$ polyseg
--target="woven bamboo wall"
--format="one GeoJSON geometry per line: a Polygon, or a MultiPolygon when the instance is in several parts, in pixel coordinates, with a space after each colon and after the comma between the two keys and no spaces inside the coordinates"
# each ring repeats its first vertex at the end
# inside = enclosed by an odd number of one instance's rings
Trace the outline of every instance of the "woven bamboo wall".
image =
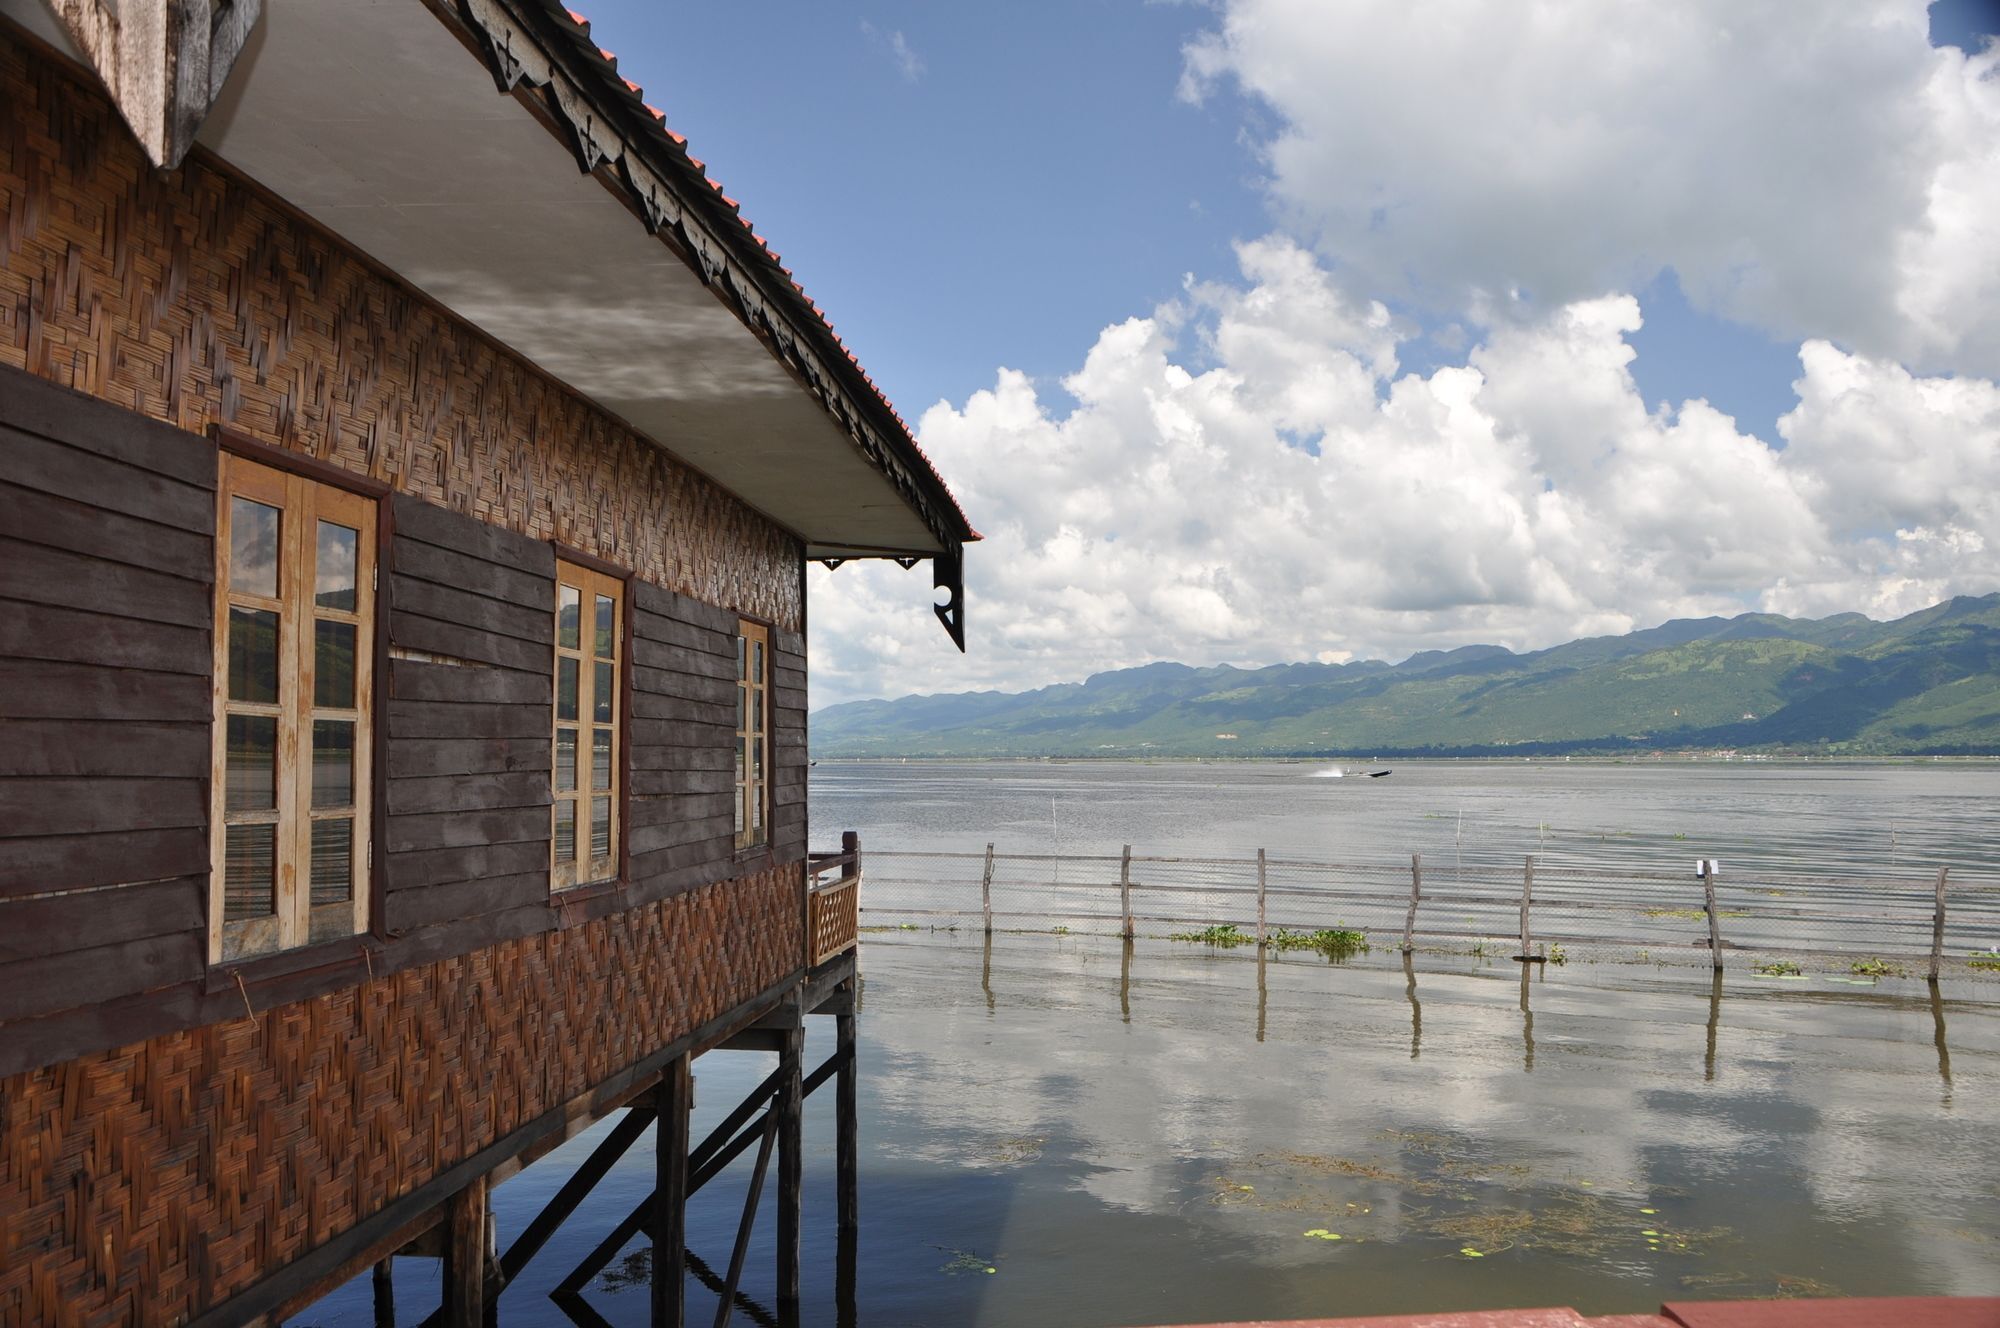
{"type": "Polygon", "coordinates": [[[699,889],[568,929],[512,941],[324,996],[19,1075],[0,1086],[0,1323],[116,1324],[175,1321],[225,1299],[510,1131],[592,1087],[705,1021],[733,1009],[796,970],[803,947],[796,866],[699,889]]]}
{"type": "Polygon", "coordinates": [[[800,629],[802,550],[794,539],[733,497],[273,201],[257,187],[198,150],[179,171],[156,174],[104,95],[67,68],[41,58],[0,22],[0,361],[198,433],[217,422],[388,482],[401,490],[538,539],[558,539],[694,598],[800,629]]]}

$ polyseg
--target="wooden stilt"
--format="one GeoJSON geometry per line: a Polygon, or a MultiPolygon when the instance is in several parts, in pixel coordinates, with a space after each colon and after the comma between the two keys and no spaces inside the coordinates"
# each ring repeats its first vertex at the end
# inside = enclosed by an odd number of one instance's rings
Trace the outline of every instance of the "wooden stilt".
{"type": "Polygon", "coordinates": [[[654,1328],[683,1328],[685,1308],[685,1215],[688,1186],[689,1117],[692,1104],[691,1058],[682,1055],[668,1064],[655,1094],[656,1138],[656,1182],[650,1216],[653,1257],[651,1275],[651,1322],[654,1328]]]}
{"type": "Polygon", "coordinates": [[[487,1181],[483,1175],[466,1186],[448,1201],[445,1253],[444,1320],[447,1328],[482,1328],[485,1321],[487,1181]]]}
{"type": "Polygon", "coordinates": [[[724,1286],[720,1293],[714,1328],[727,1328],[735,1305],[738,1289],[758,1206],[768,1170],[773,1143],[782,1118],[774,1113],[767,1113],[768,1123],[762,1135],[724,1286]]]}
{"type": "Polygon", "coordinates": [[[395,1309],[393,1287],[393,1258],[385,1258],[375,1264],[372,1274],[373,1308],[376,1328],[395,1328],[395,1309]]]}
{"type": "Polygon", "coordinates": [[[652,1111],[642,1106],[627,1110],[619,1122],[499,1258],[502,1283],[513,1280],[655,1119],[652,1111]]]}
{"type": "Polygon", "coordinates": [[[836,1311],[839,1322],[854,1323],[858,1261],[858,1073],[854,1014],[850,1010],[835,1015],[837,1050],[840,1060],[836,1083],[836,1186],[837,1226],[836,1311]]]}
{"type": "Polygon", "coordinates": [[[803,1169],[802,1130],[803,1084],[801,1079],[804,1037],[803,1023],[784,1031],[784,1043],[780,1055],[781,1082],[776,1102],[778,1145],[777,1284],[778,1312],[781,1324],[789,1327],[799,1323],[801,1306],[801,1250],[800,1237],[803,1169]]]}

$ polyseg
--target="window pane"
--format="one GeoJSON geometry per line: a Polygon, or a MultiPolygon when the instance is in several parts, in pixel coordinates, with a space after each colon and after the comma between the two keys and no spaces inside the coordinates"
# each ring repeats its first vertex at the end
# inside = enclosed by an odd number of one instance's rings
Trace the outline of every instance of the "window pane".
{"type": "Polygon", "coordinates": [[[765,825],[764,809],[764,791],[761,784],[753,784],[750,791],[751,805],[751,830],[761,840],[761,832],[765,825]]]}
{"type": "Polygon", "coordinates": [[[274,598],[278,595],[280,513],[278,509],[240,497],[233,497],[231,508],[231,546],[229,579],[231,588],[244,593],[274,598]]]}
{"type": "Polygon", "coordinates": [[[592,798],[591,811],[591,857],[604,858],[610,855],[610,842],[611,800],[607,797],[592,798]]]}
{"type": "Polygon", "coordinates": [[[611,787],[612,755],[612,730],[604,727],[593,730],[592,767],[592,789],[607,790],[611,787]]]}
{"type": "Polygon", "coordinates": [[[314,820],[311,832],[310,901],[313,907],[351,901],[353,897],[353,824],[351,819],[314,820]]]}
{"type": "Polygon", "coordinates": [[[357,608],[358,531],[322,520],[318,525],[315,573],[315,601],[319,607],[351,612],[357,608]]]}
{"type": "Polygon", "coordinates": [[[228,641],[229,672],[228,695],[230,700],[260,703],[275,703],[278,699],[277,672],[279,617],[275,611],[232,607],[229,614],[228,641]]]}
{"type": "Polygon", "coordinates": [[[764,731],[765,711],[765,691],[760,688],[751,692],[750,707],[751,733],[760,734],[764,731]]]}
{"type": "Polygon", "coordinates": [[[555,802],[554,819],[554,843],[556,860],[560,863],[574,862],[576,855],[576,804],[574,800],[562,799],[555,802]]]}
{"type": "Polygon", "coordinates": [[[736,729],[739,734],[744,731],[746,719],[746,688],[740,685],[736,689],[736,729]]]}
{"type": "Polygon", "coordinates": [[[765,677],[765,647],[763,641],[754,641],[752,645],[751,681],[762,685],[765,677]]]}
{"type": "Polygon", "coordinates": [[[354,758],[355,726],[353,722],[341,720],[315,720],[312,726],[312,806],[316,808],[346,807],[354,804],[354,758]]]}
{"type": "Polygon", "coordinates": [[[581,592],[578,588],[559,584],[558,597],[558,646],[567,649],[578,649],[580,644],[580,634],[581,592]]]}
{"type": "Polygon", "coordinates": [[[231,922],[275,915],[275,856],[276,826],[268,824],[258,825],[232,825],[225,828],[224,921],[231,922]]]}
{"type": "Polygon", "coordinates": [[[739,783],[736,789],[734,816],[734,830],[740,836],[746,829],[745,800],[746,795],[744,787],[739,783]]]}
{"type": "Polygon", "coordinates": [[[751,778],[754,783],[761,784],[763,779],[764,769],[764,741],[760,738],[752,740],[752,759],[751,778]]]}
{"type": "Polygon", "coordinates": [[[556,730],[555,775],[555,790],[560,791],[571,791],[577,788],[577,748],[578,736],[576,728],[565,728],[556,730]]]}
{"type": "Polygon", "coordinates": [[[616,601],[610,597],[599,594],[596,598],[595,611],[596,615],[594,653],[601,658],[611,658],[614,653],[616,601]]]}
{"type": "Polygon", "coordinates": [[[599,660],[594,665],[593,700],[594,722],[608,723],[613,721],[615,695],[613,662],[599,660]]]}
{"type": "Polygon", "coordinates": [[[747,645],[746,639],[740,636],[737,638],[738,656],[738,677],[741,681],[746,677],[747,645]]]}
{"type": "Polygon", "coordinates": [[[318,619],[315,623],[315,705],[330,708],[351,708],[355,705],[356,624],[318,619]]]}
{"type": "Polygon", "coordinates": [[[578,703],[579,662],[575,659],[564,657],[557,660],[556,719],[573,721],[578,718],[578,703]]]}
{"type": "Polygon", "coordinates": [[[276,806],[275,776],[277,721],[275,717],[231,714],[227,717],[225,810],[230,811],[270,810],[276,806]]]}

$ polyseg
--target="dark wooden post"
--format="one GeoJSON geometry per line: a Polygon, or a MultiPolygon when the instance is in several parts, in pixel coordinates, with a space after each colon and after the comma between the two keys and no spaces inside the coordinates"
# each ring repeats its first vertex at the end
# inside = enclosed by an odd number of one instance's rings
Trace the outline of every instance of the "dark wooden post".
{"type": "Polygon", "coordinates": [[[1948,867],[1940,867],[1936,879],[1932,943],[1928,979],[1930,983],[1936,984],[1940,977],[1942,952],[1946,918],[1946,891],[1948,867]]]}
{"type": "Polygon", "coordinates": [[[780,1085],[775,1105],[778,1115],[777,1300],[780,1323],[792,1328],[800,1322],[801,1302],[802,1108],[803,1099],[801,1069],[804,1046],[803,1013],[796,1007],[787,1007],[795,1025],[783,1030],[780,1054],[780,1085]]]}
{"type": "Polygon", "coordinates": [[[1134,938],[1135,932],[1134,922],[1130,898],[1130,879],[1131,847],[1128,843],[1123,848],[1121,863],[1120,888],[1121,894],[1121,912],[1123,920],[1122,936],[1128,941],[1134,938]]]}
{"type": "Polygon", "coordinates": [[[448,1328],[482,1328],[485,1321],[487,1178],[481,1175],[458,1192],[447,1202],[447,1229],[445,1237],[444,1321],[448,1328]]]}
{"type": "Polygon", "coordinates": [[[1722,949],[1715,889],[1716,864],[1714,860],[1701,859],[1701,875],[1704,891],[1704,905],[1708,923],[1713,968],[1719,972],[1723,967],[1722,949]]]}
{"type": "Polygon", "coordinates": [[[1412,854],[1411,879],[1411,886],[1401,949],[1404,954],[1409,954],[1413,948],[1413,933],[1421,892],[1421,854],[1412,854]]]}
{"type": "MultiPolygon", "coordinates": [[[[1260,950],[1266,946],[1266,896],[1267,876],[1266,849],[1260,848],[1257,852],[1257,890],[1256,943],[1260,950]]],[[[1262,1040],[1261,1034],[1258,1040],[1262,1040]]]]}
{"type": "Polygon", "coordinates": [[[374,1264],[372,1276],[373,1310],[376,1328],[395,1328],[395,1311],[393,1285],[393,1257],[386,1257],[374,1264]]]}
{"type": "Polygon", "coordinates": [[[1516,958],[1525,963],[1534,960],[1531,938],[1530,915],[1535,862],[1533,854],[1525,857],[1523,884],[1520,902],[1519,928],[1520,932],[1520,949],[1516,958]]]}
{"type": "Polygon", "coordinates": [[[854,1323],[858,1258],[858,1075],[855,1021],[850,995],[849,1003],[835,1016],[837,1045],[836,1053],[840,1058],[836,1081],[837,1152],[836,1165],[837,1241],[836,1296],[837,1317],[845,1323],[854,1323]]]}
{"type": "Polygon", "coordinates": [[[682,1055],[668,1064],[653,1097],[656,1122],[656,1181],[650,1221],[653,1256],[651,1276],[651,1322],[654,1328],[682,1328],[685,1315],[685,1277],[686,1255],[685,1209],[688,1191],[689,1130],[693,1091],[690,1057],[682,1055]]]}
{"type": "Polygon", "coordinates": [[[981,893],[982,911],[985,933],[990,936],[993,929],[993,921],[991,899],[991,890],[994,862],[994,845],[990,842],[986,845],[984,864],[981,883],[981,893]]]}

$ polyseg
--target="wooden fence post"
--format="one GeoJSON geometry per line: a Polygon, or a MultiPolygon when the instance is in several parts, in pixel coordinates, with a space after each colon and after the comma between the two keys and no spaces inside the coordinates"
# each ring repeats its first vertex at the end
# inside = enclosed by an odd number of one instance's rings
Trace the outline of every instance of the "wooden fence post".
{"type": "Polygon", "coordinates": [[[1135,930],[1130,898],[1130,875],[1131,847],[1128,843],[1123,848],[1120,879],[1121,903],[1121,912],[1123,919],[1122,935],[1127,941],[1134,938],[1135,930]]]}
{"type": "Polygon", "coordinates": [[[1266,849],[1260,848],[1257,853],[1257,889],[1256,944],[1260,949],[1266,945],[1266,849]]]}
{"type": "Polygon", "coordinates": [[[476,1177],[447,1201],[443,1309],[444,1323],[450,1328],[482,1328],[485,1318],[487,1267],[487,1176],[476,1177]]]}
{"type": "Polygon", "coordinates": [[[986,845],[984,865],[981,883],[982,910],[985,934],[991,935],[993,928],[991,897],[991,888],[994,864],[994,845],[990,842],[986,845]]]}
{"type": "Polygon", "coordinates": [[[1421,892],[1421,853],[1412,854],[1410,895],[1401,949],[1404,954],[1409,954],[1413,948],[1413,933],[1421,892]]]}
{"type": "Polygon", "coordinates": [[[1948,867],[1939,867],[1935,885],[1935,903],[1933,921],[1933,932],[1928,981],[1934,985],[1939,981],[1946,916],[1946,890],[1948,867]]]}
{"type": "Polygon", "coordinates": [[[1723,969],[1722,946],[1715,890],[1716,861],[1707,859],[1701,859],[1701,875],[1704,891],[1704,905],[1708,923],[1713,968],[1718,972],[1723,969]]]}
{"type": "Polygon", "coordinates": [[[1535,957],[1532,950],[1530,916],[1535,860],[1534,855],[1527,855],[1525,859],[1523,883],[1520,901],[1520,949],[1515,958],[1524,963],[1534,962],[1535,957]]]}

